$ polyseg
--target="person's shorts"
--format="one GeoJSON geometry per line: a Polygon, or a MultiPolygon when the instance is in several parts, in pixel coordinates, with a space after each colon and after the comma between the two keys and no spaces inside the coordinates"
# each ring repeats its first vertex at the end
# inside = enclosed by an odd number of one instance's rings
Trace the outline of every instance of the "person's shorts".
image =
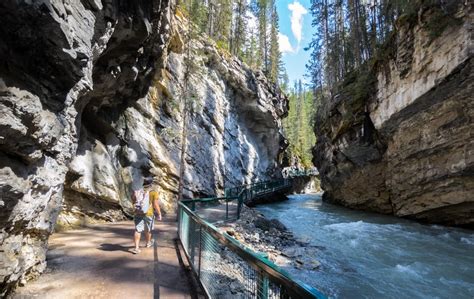
{"type": "Polygon", "coordinates": [[[150,232],[153,230],[154,226],[154,216],[135,216],[134,219],[135,226],[135,230],[140,233],[144,231],[150,232]]]}

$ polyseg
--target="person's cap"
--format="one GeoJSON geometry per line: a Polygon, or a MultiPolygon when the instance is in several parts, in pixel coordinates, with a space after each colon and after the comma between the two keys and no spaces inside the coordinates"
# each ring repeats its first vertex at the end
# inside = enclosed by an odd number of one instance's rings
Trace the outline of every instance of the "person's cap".
{"type": "Polygon", "coordinates": [[[152,184],[153,180],[153,178],[151,177],[145,177],[143,182],[143,186],[147,186],[151,184],[152,184]]]}

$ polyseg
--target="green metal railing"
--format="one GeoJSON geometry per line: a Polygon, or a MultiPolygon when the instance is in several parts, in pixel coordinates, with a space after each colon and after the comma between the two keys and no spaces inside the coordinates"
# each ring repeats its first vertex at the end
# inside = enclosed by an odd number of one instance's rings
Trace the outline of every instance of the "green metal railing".
{"type": "Polygon", "coordinates": [[[236,196],[242,199],[242,202],[246,202],[259,197],[263,196],[283,190],[288,188],[292,185],[289,179],[280,179],[280,180],[260,182],[244,185],[226,189],[225,192],[226,197],[232,197],[236,196]]]}
{"type": "Polygon", "coordinates": [[[226,221],[231,220],[237,220],[240,216],[241,209],[243,202],[243,197],[237,196],[227,196],[223,197],[204,198],[188,200],[182,200],[180,203],[184,204],[191,210],[195,212],[199,216],[207,221],[211,223],[224,220],[226,221]]]}
{"type": "Polygon", "coordinates": [[[315,168],[310,168],[306,169],[302,168],[293,168],[295,169],[290,168],[286,168],[283,170],[283,174],[285,178],[291,178],[303,176],[317,176],[319,175],[319,171],[315,168]]]}
{"type": "Polygon", "coordinates": [[[280,190],[287,187],[289,183],[286,179],[280,181],[256,183],[226,190],[226,196],[219,198],[209,198],[181,201],[178,205],[179,226],[178,231],[180,241],[189,262],[209,298],[325,298],[325,296],[315,289],[291,278],[289,274],[274,264],[265,257],[253,251],[226,233],[221,233],[210,221],[235,219],[239,217],[242,205],[246,196],[259,196],[280,190]]]}
{"type": "Polygon", "coordinates": [[[180,201],[202,218],[211,223],[219,221],[225,221],[239,219],[242,205],[253,199],[267,195],[276,192],[287,189],[292,185],[289,179],[282,179],[281,180],[269,181],[248,184],[226,189],[224,197],[200,198],[180,201]]]}

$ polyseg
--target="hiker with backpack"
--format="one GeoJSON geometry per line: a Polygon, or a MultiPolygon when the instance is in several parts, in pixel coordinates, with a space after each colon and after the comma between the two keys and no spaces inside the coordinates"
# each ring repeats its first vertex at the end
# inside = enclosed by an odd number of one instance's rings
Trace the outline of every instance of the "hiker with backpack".
{"type": "Polygon", "coordinates": [[[154,226],[155,214],[158,220],[161,220],[161,213],[158,201],[158,192],[153,190],[152,189],[153,178],[145,178],[143,184],[143,189],[134,191],[132,198],[134,209],[134,222],[135,224],[134,241],[135,248],[131,252],[135,254],[141,253],[140,252],[139,244],[142,232],[145,232],[146,248],[153,246],[152,231],[154,226]]]}

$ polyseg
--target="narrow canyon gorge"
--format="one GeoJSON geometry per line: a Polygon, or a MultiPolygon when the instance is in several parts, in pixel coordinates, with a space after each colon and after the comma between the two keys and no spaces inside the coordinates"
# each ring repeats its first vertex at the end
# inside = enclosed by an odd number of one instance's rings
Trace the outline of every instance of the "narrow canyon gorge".
{"type": "Polygon", "coordinates": [[[261,72],[255,72],[235,58],[220,49],[205,36],[186,40],[189,25],[172,0],[123,3],[124,1],[90,1],[69,3],[60,1],[23,3],[8,1],[0,4],[0,55],[2,59],[0,66],[0,224],[0,284],[1,294],[44,271],[48,237],[54,230],[78,227],[85,223],[122,220],[132,213],[131,190],[142,183],[142,177],[152,175],[159,178],[160,203],[164,212],[173,212],[176,207],[178,189],[182,118],[186,59],[193,60],[187,83],[193,98],[188,124],[186,163],[184,178],[186,198],[222,194],[225,187],[248,183],[256,178],[263,180],[272,178],[280,166],[281,155],[286,146],[281,127],[281,119],[287,112],[287,99],[275,85],[269,82],[261,72]]]}
{"type": "MultiPolygon", "coordinates": [[[[291,98],[283,85],[269,73],[249,65],[252,57],[244,59],[198,29],[178,0],[125,1],[121,0],[35,1],[4,0],[0,4],[0,297],[8,295],[45,271],[48,240],[52,234],[99,223],[130,220],[133,216],[132,192],[142,187],[144,177],[154,177],[162,214],[176,216],[179,200],[224,196],[227,188],[260,182],[282,180],[282,170],[297,160],[282,121],[288,117],[291,98]],[[181,178],[184,191],[179,199],[181,178]]],[[[415,19],[398,19],[381,56],[361,64],[338,83],[336,91],[312,86],[315,100],[319,94],[329,97],[326,101],[313,101],[314,120],[305,119],[316,138],[307,153],[319,172],[284,182],[287,189],[268,187],[270,196],[256,203],[274,202],[289,191],[299,193],[306,189],[321,191],[324,202],[354,209],[396,216],[427,223],[474,229],[474,92],[473,57],[474,13],[472,3],[459,1],[441,18],[434,8],[417,11],[415,19]]],[[[284,260],[296,260],[300,251],[315,256],[324,244],[313,244],[305,251],[295,247],[309,245],[295,236],[278,220],[266,220],[261,211],[283,218],[284,204],[276,204],[277,210],[244,208],[244,220],[225,228],[262,251],[277,242],[270,257],[277,261],[289,246],[294,252],[284,260]],[[269,230],[268,243],[257,244],[269,230]],[[262,236],[244,231],[257,227],[262,236]]],[[[293,200],[294,210],[305,214],[307,206],[319,212],[319,197],[305,197],[308,206],[293,200]]],[[[320,263],[311,257],[303,260],[296,269],[321,270],[320,263]]],[[[277,39],[275,27],[262,27],[277,39]]],[[[299,221],[296,213],[290,221],[299,221]]],[[[303,119],[303,113],[293,118],[303,119]]]]}

